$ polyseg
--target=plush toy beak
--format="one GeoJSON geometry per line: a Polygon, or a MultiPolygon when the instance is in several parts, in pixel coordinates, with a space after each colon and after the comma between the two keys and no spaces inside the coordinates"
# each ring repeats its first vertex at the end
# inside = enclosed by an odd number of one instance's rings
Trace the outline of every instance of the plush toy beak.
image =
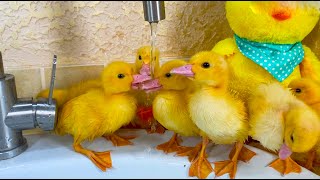
{"type": "Polygon", "coordinates": [[[194,74],[192,70],[192,65],[189,64],[189,65],[182,66],[177,68],[172,69],[170,72],[170,73],[182,75],[188,77],[194,77],[194,74]]]}
{"type": "Polygon", "coordinates": [[[280,10],[273,12],[272,15],[273,18],[279,21],[283,21],[289,19],[291,16],[291,14],[289,10],[280,10]]]}

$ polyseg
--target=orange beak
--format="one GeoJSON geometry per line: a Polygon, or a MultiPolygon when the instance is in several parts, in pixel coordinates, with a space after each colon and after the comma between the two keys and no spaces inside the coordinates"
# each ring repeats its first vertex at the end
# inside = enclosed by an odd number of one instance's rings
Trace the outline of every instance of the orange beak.
{"type": "Polygon", "coordinates": [[[273,18],[279,21],[281,21],[289,19],[291,16],[291,14],[289,10],[277,10],[273,12],[272,15],[273,18]]]}

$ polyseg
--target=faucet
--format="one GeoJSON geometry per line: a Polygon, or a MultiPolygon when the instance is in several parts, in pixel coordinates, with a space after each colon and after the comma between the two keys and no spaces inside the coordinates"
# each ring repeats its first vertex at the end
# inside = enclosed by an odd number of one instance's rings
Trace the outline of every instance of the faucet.
{"type": "Polygon", "coordinates": [[[148,21],[150,23],[157,23],[161,20],[165,19],[165,12],[164,1],[143,1],[144,16],[146,21],[148,21]]]}
{"type": "Polygon", "coordinates": [[[3,64],[1,52],[0,53],[0,160],[8,159],[16,156],[20,154],[27,149],[28,145],[26,140],[22,134],[22,130],[26,130],[31,129],[38,127],[43,130],[48,131],[53,130],[56,122],[56,118],[57,110],[56,101],[52,97],[53,88],[54,84],[56,63],[57,56],[54,55],[49,95],[48,99],[44,98],[40,98],[34,101],[33,98],[17,98],[17,95],[15,83],[15,79],[14,75],[10,74],[5,74],[3,68],[3,64]]]}

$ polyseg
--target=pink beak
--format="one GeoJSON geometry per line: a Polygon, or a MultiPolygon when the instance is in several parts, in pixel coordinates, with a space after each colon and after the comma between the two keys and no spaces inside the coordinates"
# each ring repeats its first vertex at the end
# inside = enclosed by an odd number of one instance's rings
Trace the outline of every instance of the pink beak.
{"type": "Polygon", "coordinates": [[[132,86],[131,84],[132,89],[139,89],[139,84],[152,79],[151,76],[145,74],[141,75],[143,74],[135,74],[137,75],[133,75],[133,79],[132,86]]]}
{"type": "Polygon", "coordinates": [[[145,75],[151,75],[150,65],[148,64],[143,64],[141,69],[140,70],[140,74],[145,75]]]}
{"type": "Polygon", "coordinates": [[[284,160],[289,157],[292,153],[292,152],[289,147],[285,144],[283,144],[280,149],[279,152],[279,158],[283,160],[284,160]]]}
{"type": "Polygon", "coordinates": [[[171,70],[170,73],[182,75],[188,77],[194,77],[194,74],[192,70],[192,65],[187,65],[179,67],[178,67],[171,70]]]}
{"type": "Polygon", "coordinates": [[[162,88],[162,85],[160,84],[158,79],[153,79],[148,81],[147,81],[141,84],[140,88],[144,90],[148,93],[149,92],[153,92],[158,90],[162,88]]]}

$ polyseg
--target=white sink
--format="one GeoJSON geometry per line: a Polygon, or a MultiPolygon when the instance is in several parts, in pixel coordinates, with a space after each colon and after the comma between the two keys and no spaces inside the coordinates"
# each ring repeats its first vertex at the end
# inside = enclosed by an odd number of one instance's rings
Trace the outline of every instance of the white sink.
{"type": "MultiPolygon", "coordinates": [[[[7,160],[0,161],[0,178],[98,178],[188,178],[188,171],[190,164],[186,157],[178,157],[171,153],[166,155],[161,151],[155,150],[155,146],[168,140],[171,136],[172,132],[168,131],[164,134],[148,134],[143,130],[127,131],[121,130],[120,134],[135,134],[139,136],[131,142],[135,144],[131,146],[115,147],[103,138],[97,138],[93,143],[87,142],[83,143],[84,147],[97,151],[112,150],[111,155],[113,164],[113,168],[103,172],[98,168],[86,157],[73,151],[72,146],[73,138],[70,136],[63,137],[48,133],[35,135],[25,135],[29,146],[27,150],[18,156],[7,160]]],[[[300,174],[293,173],[282,177],[276,170],[266,166],[277,157],[272,154],[250,146],[246,146],[258,154],[247,164],[239,161],[236,178],[269,178],[284,179],[288,178],[303,179],[320,179],[320,177],[304,168],[300,174]]],[[[209,162],[224,160],[228,158],[228,154],[232,147],[231,145],[208,145],[209,162]]],[[[183,138],[183,145],[194,145],[200,142],[200,138],[191,137],[193,138],[183,138]]],[[[228,179],[229,175],[226,174],[217,178],[228,179]]],[[[214,172],[208,176],[208,179],[214,178],[214,172]]]]}

